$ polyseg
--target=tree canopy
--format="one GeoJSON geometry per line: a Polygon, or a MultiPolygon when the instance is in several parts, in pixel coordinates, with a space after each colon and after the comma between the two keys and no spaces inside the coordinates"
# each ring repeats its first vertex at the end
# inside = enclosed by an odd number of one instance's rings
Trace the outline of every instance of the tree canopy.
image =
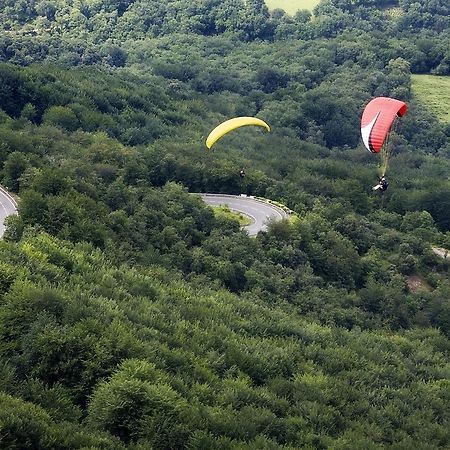
{"type": "Polygon", "coordinates": [[[291,16],[280,10],[269,11],[263,1],[43,1],[0,1],[0,183],[19,197],[19,215],[10,217],[0,249],[0,447],[21,449],[88,448],[294,449],[303,448],[399,448],[447,448],[450,443],[448,420],[450,309],[450,260],[433,253],[434,246],[450,249],[450,129],[411,89],[411,74],[449,75],[448,1],[321,1],[312,14],[303,11],[291,16]],[[378,163],[360,141],[360,116],[365,105],[374,96],[390,96],[408,102],[408,112],[390,136],[393,150],[389,171],[390,188],[384,195],[373,195],[378,163]],[[251,239],[229,215],[215,214],[194,192],[218,192],[261,196],[283,203],[295,212],[290,220],[270,224],[268,230],[251,239]],[[257,116],[271,125],[271,133],[243,128],[216,143],[212,152],[204,149],[205,136],[219,123],[236,116],[257,116]]]}

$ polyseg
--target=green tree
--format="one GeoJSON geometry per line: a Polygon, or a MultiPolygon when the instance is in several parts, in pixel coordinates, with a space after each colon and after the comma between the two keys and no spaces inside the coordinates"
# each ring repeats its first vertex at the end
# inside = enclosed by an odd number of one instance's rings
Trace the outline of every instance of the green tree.
{"type": "Polygon", "coordinates": [[[88,421],[94,428],[108,431],[127,443],[142,440],[153,446],[163,449],[178,446],[183,446],[189,434],[188,415],[189,408],[187,402],[168,385],[164,383],[164,379],[151,363],[144,361],[130,360],[123,363],[121,367],[110,379],[99,386],[94,394],[90,404],[88,421]]]}
{"type": "Polygon", "coordinates": [[[79,121],[74,112],[70,108],[63,106],[52,106],[46,110],[43,116],[44,123],[46,123],[58,126],[68,131],[75,131],[79,126],[79,121]]]}
{"type": "Polygon", "coordinates": [[[29,166],[29,161],[26,155],[22,153],[18,152],[11,152],[8,156],[5,162],[3,170],[4,175],[3,180],[4,184],[13,191],[18,192],[20,188],[20,178],[21,176],[29,166]]]}

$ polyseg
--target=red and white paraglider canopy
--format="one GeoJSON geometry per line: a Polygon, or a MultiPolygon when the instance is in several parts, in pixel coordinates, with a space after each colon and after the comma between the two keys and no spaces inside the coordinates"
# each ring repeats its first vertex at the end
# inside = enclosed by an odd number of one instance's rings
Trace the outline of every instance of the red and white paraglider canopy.
{"type": "Polygon", "coordinates": [[[401,117],[405,115],[407,111],[407,105],[402,101],[386,97],[376,97],[369,102],[365,108],[361,120],[361,133],[364,144],[367,149],[374,153],[379,153],[388,136],[394,122],[397,117],[401,117]]]}

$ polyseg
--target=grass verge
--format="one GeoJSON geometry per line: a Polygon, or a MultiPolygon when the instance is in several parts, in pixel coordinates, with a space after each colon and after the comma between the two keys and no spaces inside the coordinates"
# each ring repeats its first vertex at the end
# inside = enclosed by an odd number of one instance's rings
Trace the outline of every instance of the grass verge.
{"type": "Polygon", "coordinates": [[[217,207],[213,207],[216,216],[231,219],[238,220],[241,227],[251,225],[252,221],[249,217],[243,214],[237,212],[231,211],[227,205],[222,205],[217,207]]]}

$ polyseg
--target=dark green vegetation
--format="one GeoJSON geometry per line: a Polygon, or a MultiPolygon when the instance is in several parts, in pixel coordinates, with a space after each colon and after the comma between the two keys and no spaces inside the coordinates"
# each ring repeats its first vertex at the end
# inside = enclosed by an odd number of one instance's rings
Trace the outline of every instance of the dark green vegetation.
{"type": "Polygon", "coordinates": [[[291,19],[276,10],[271,17],[260,1],[182,2],[86,1],[80,11],[62,1],[18,2],[0,0],[0,20],[6,28],[0,46],[0,97],[0,149],[1,183],[20,195],[20,218],[12,217],[0,251],[0,448],[106,448],[256,448],[448,448],[450,299],[449,262],[432,253],[431,244],[450,248],[450,129],[410,96],[410,72],[449,74],[448,2],[327,1],[319,4],[313,21],[303,12],[291,19]],[[382,198],[370,192],[376,180],[376,157],[363,150],[359,140],[359,116],[365,102],[374,95],[389,95],[407,100],[411,108],[391,139],[396,146],[389,173],[391,188],[382,198]],[[186,191],[245,192],[284,202],[300,216],[297,221],[274,224],[268,233],[252,239],[239,231],[239,222],[218,216],[186,191]],[[206,152],[202,142],[211,128],[227,117],[256,114],[272,125],[272,134],[244,128],[218,142],[213,152],[206,152]],[[400,13],[390,14],[390,6],[400,6],[400,13]],[[246,178],[239,178],[239,168],[245,167],[246,178]]]}

